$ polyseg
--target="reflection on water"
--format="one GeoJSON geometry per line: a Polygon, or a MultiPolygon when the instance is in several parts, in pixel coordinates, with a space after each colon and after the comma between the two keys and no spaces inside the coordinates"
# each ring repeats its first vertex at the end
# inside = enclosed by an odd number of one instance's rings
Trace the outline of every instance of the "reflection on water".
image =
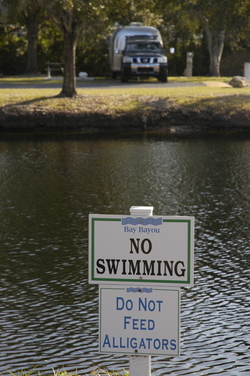
{"type": "Polygon", "coordinates": [[[182,290],[181,356],[172,358],[152,357],[153,375],[238,375],[250,375],[249,302],[250,248],[249,244],[250,208],[250,138],[238,139],[232,136],[204,138],[200,137],[138,136],[119,139],[100,137],[72,136],[56,137],[36,136],[19,139],[12,136],[0,140],[0,213],[1,227],[0,250],[1,273],[0,316],[0,371],[3,376],[8,368],[14,372],[21,369],[30,369],[36,365],[43,372],[59,369],[85,374],[98,367],[119,370],[128,367],[128,358],[120,355],[98,354],[98,286],[87,284],[87,221],[89,213],[118,214],[128,214],[131,205],[154,205],[154,215],[191,215],[196,217],[195,266],[195,287],[182,290]]]}

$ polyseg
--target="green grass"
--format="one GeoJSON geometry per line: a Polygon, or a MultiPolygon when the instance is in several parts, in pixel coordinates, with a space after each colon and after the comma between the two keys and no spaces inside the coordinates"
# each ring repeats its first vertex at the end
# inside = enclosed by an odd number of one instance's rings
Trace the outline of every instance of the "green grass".
{"type": "Polygon", "coordinates": [[[135,88],[130,86],[107,88],[101,89],[95,85],[101,81],[108,81],[101,78],[92,81],[88,81],[90,88],[84,88],[84,82],[77,90],[79,96],[73,99],[57,97],[62,88],[59,88],[19,88],[10,87],[15,83],[32,84],[44,82],[48,83],[59,82],[47,80],[43,77],[9,77],[0,79],[0,105],[6,109],[19,108],[26,109],[26,111],[39,111],[50,112],[48,111],[75,113],[88,112],[104,112],[108,114],[116,113],[120,111],[129,113],[129,112],[145,110],[155,107],[181,106],[182,108],[203,110],[209,109],[219,113],[225,111],[231,114],[241,111],[250,111],[250,87],[243,88],[221,87],[212,83],[228,83],[231,79],[227,77],[214,78],[202,77],[170,77],[169,82],[211,83],[207,86],[175,87],[161,86],[161,84],[156,88],[145,88],[142,84],[135,88]],[[1,89],[1,84],[9,84],[9,88],[5,89],[1,89]]]}
{"type": "MultiPolygon", "coordinates": [[[[129,376],[129,372],[124,370],[119,372],[111,371],[101,369],[97,369],[89,373],[81,376],[129,376]]],[[[14,373],[10,371],[9,372],[11,376],[32,376],[30,375],[37,376],[42,376],[41,372],[35,373],[35,371],[37,367],[35,367],[29,371],[25,371],[21,370],[16,373],[14,373]]],[[[78,372],[73,373],[69,373],[64,371],[57,371],[53,369],[50,376],[79,376],[78,372]]]]}

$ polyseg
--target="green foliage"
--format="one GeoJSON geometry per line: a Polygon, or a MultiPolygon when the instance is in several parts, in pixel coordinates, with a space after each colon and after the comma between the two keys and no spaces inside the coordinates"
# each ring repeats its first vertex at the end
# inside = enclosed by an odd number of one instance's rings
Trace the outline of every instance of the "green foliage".
{"type": "Polygon", "coordinates": [[[158,27],[162,22],[162,16],[157,10],[156,6],[156,2],[151,0],[123,0],[122,2],[119,0],[102,0],[101,3],[104,7],[106,17],[110,24],[118,23],[123,26],[128,24],[131,22],[141,22],[146,25],[158,27]],[[122,10],[120,9],[122,5],[122,10]]]}
{"type": "Polygon", "coordinates": [[[23,28],[10,25],[5,27],[0,27],[0,53],[1,57],[0,62],[0,73],[7,75],[20,74],[24,72],[25,68],[26,60],[25,53],[27,42],[24,36],[25,32],[23,28]]]}
{"type": "Polygon", "coordinates": [[[63,39],[61,34],[58,29],[53,26],[49,19],[45,21],[41,26],[38,35],[38,62],[39,72],[45,73],[46,65],[47,62],[62,62],[63,52],[63,39]]]}
{"type": "MultiPolygon", "coordinates": [[[[190,50],[195,53],[195,60],[199,65],[199,71],[204,74],[204,68],[211,73],[218,73],[218,68],[225,43],[227,48],[230,43],[235,49],[242,38],[242,30],[244,35],[249,26],[250,4],[248,0],[190,0],[183,2],[183,0],[166,1],[162,0],[158,0],[159,7],[162,7],[164,16],[166,21],[167,9],[168,9],[172,19],[172,23],[178,39],[181,44],[176,42],[176,51],[185,46],[186,51],[190,50]],[[213,65],[217,59],[218,64],[214,66],[213,65]]],[[[194,74],[197,74],[196,66],[194,64],[194,74]]],[[[184,50],[182,50],[181,54],[184,59],[184,50]]]]}
{"type": "MultiPolygon", "coordinates": [[[[159,28],[163,37],[167,52],[171,46],[175,48],[175,53],[173,56],[169,55],[169,75],[183,75],[186,65],[186,52],[194,52],[197,61],[202,62],[201,54],[203,54],[203,40],[202,29],[200,23],[191,12],[186,11],[183,1],[173,0],[157,0],[157,11],[162,14],[163,22],[159,28]]],[[[199,68],[196,72],[196,67],[194,66],[193,74],[206,74],[208,68],[207,59],[205,59],[205,64],[202,66],[197,66],[199,68]]]]}
{"type": "Polygon", "coordinates": [[[83,72],[87,72],[89,76],[102,77],[106,77],[110,74],[110,70],[108,62],[108,38],[99,34],[96,35],[92,34],[86,34],[86,37],[78,43],[77,51],[76,56],[76,73],[83,72]]]}
{"type": "Polygon", "coordinates": [[[28,376],[32,375],[37,367],[36,365],[34,368],[29,371],[28,372],[23,370],[17,372],[19,373],[15,374],[10,371],[7,371],[13,376],[28,376]]]}
{"type": "MultiPolygon", "coordinates": [[[[86,376],[129,376],[129,372],[124,370],[120,372],[117,372],[100,369],[96,369],[89,374],[86,374],[86,376]]],[[[59,370],[57,371],[53,369],[53,376],[79,376],[77,372],[77,371],[74,373],[69,373],[65,371],[61,371],[59,370]]],[[[33,374],[37,366],[30,371],[22,371],[24,370],[19,371],[16,373],[15,374],[10,371],[8,372],[13,376],[29,376],[33,374]]],[[[39,376],[41,376],[40,374],[39,372],[39,376]]]]}
{"type": "Polygon", "coordinates": [[[37,43],[38,69],[41,73],[45,73],[46,61],[60,62],[63,58],[63,39],[57,28],[45,16],[46,8],[60,27],[70,27],[70,20],[78,25],[79,36],[76,55],[76,72],[87,71],[90,75],[101,76],[109,74],[108,57],[108,39],[116,22],[125,26],[131,22],[139,22],[159,28],[162,34],[169,60],[169,75],[182,75],[186,66],[186,53],[190,51],[194,52],[194,58],[193,75],[204,75],[208,73],[209,67],[209,60],[208,47],[202,20],[208,19],[212,36],[222,27],[226,29],[224,53],[225,58],[236,51],[248,51],[250,47],[249,35],[250,29],[250,0],[190,0],[183,2],[183,0],[83,0],[0,0],[0,73],[7,75],[20,74],[25,72],[28,46],[27,39],[27,17],[34,16],[34,12],[39,12],[39,25],[37,43]],[[170,47],[175,47],[175,54],[170,56],[168,52],[170,47]],[[40,6],[46,6],[42,12],[40,6]]]}
{"type": "Polygon", "coordinates": [[[61,31],[63,33],[68,32],[72,32],[72,27],[80,29],[86,29],[86,26],[88,26],[93,22],[95,22],[98,16],[102,11],[102,7],[97,0],[92,0],[91,2],[87,0],[53,0],[53,1],[45,3],[45,7],[48,11],[48,15],[52,18],[61,31]]]}
{"type": "Polygon", "coordinates": [[[89,374],[85,375],[88,376],[129,376],[129,372],[124,370],[120,372],[104,370],[102,369],[98,369],[96,370],[95,370],[89,374]]]}

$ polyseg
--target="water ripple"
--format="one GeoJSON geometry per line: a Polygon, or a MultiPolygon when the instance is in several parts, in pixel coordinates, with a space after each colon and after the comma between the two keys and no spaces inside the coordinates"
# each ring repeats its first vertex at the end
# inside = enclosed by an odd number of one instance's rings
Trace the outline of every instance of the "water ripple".
{"type": "Polygon", "coordinates": [[[0,373],[4,376],[22,369],[30,369],[35,365],[43,373],[51,373],[52,369],[86,374],[96,369],[121,370],[128,367],[128,358],[120,355],[99,354],[98,349],[98,287],[87,283],[88,265],[88,253],[87,235],[88,213],[129,214],[129,206],[139,204],[155,206],[155,215],[192,215],[196,217],[195,244],[195,286],[189,289],[181,289],[181,355],[173,358],[158,356],[152,358],[152,371],[155,376],[171,375],[250,376],[249,354],[250,348],[249,295],[250,249],[249,245],[250,179],[250,141],[226,138],[202,139],[171,139],[152,136],[138,139],[85,139],[46,140],[37,138],[20,141],[0,141],[0,163],[2,167],[0,177],[1,262],[0,329],[0,373]]]}

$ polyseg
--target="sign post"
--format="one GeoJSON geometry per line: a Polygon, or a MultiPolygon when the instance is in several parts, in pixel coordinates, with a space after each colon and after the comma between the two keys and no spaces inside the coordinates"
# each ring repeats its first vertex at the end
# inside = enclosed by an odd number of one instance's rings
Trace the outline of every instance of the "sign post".
{"type": "MultiPolygon", "coordinates": [[[[136,356],[137,355],[131,355],[129,358],[129,366],[130,376],[141,376],[139,375],[151,376],[151,356],[144,356],[140,355],[136,356]]],[[[153,207],[143,208],[142,209],[137,207],[131,207],[130,210],[130,215],[133,216],[149,216],[149,217],[153,215],[153,207]]]]}
{"type": "Polygon", "coordinates": [[[151,376],[151,355],[161,355],[178,356],[180,351],[180,287],[188,287],[193,285],[193,269],[194,217],[159,217],[153,216],[153,207],[130,207],[130,216],[122,216],[118,215],[108,216],[90,214],[89,219],[89,283],[98,283],[100,304],[99,315],[99,351],[105,353],[125,353],[129,355],[130,376],[151,376]]]}

